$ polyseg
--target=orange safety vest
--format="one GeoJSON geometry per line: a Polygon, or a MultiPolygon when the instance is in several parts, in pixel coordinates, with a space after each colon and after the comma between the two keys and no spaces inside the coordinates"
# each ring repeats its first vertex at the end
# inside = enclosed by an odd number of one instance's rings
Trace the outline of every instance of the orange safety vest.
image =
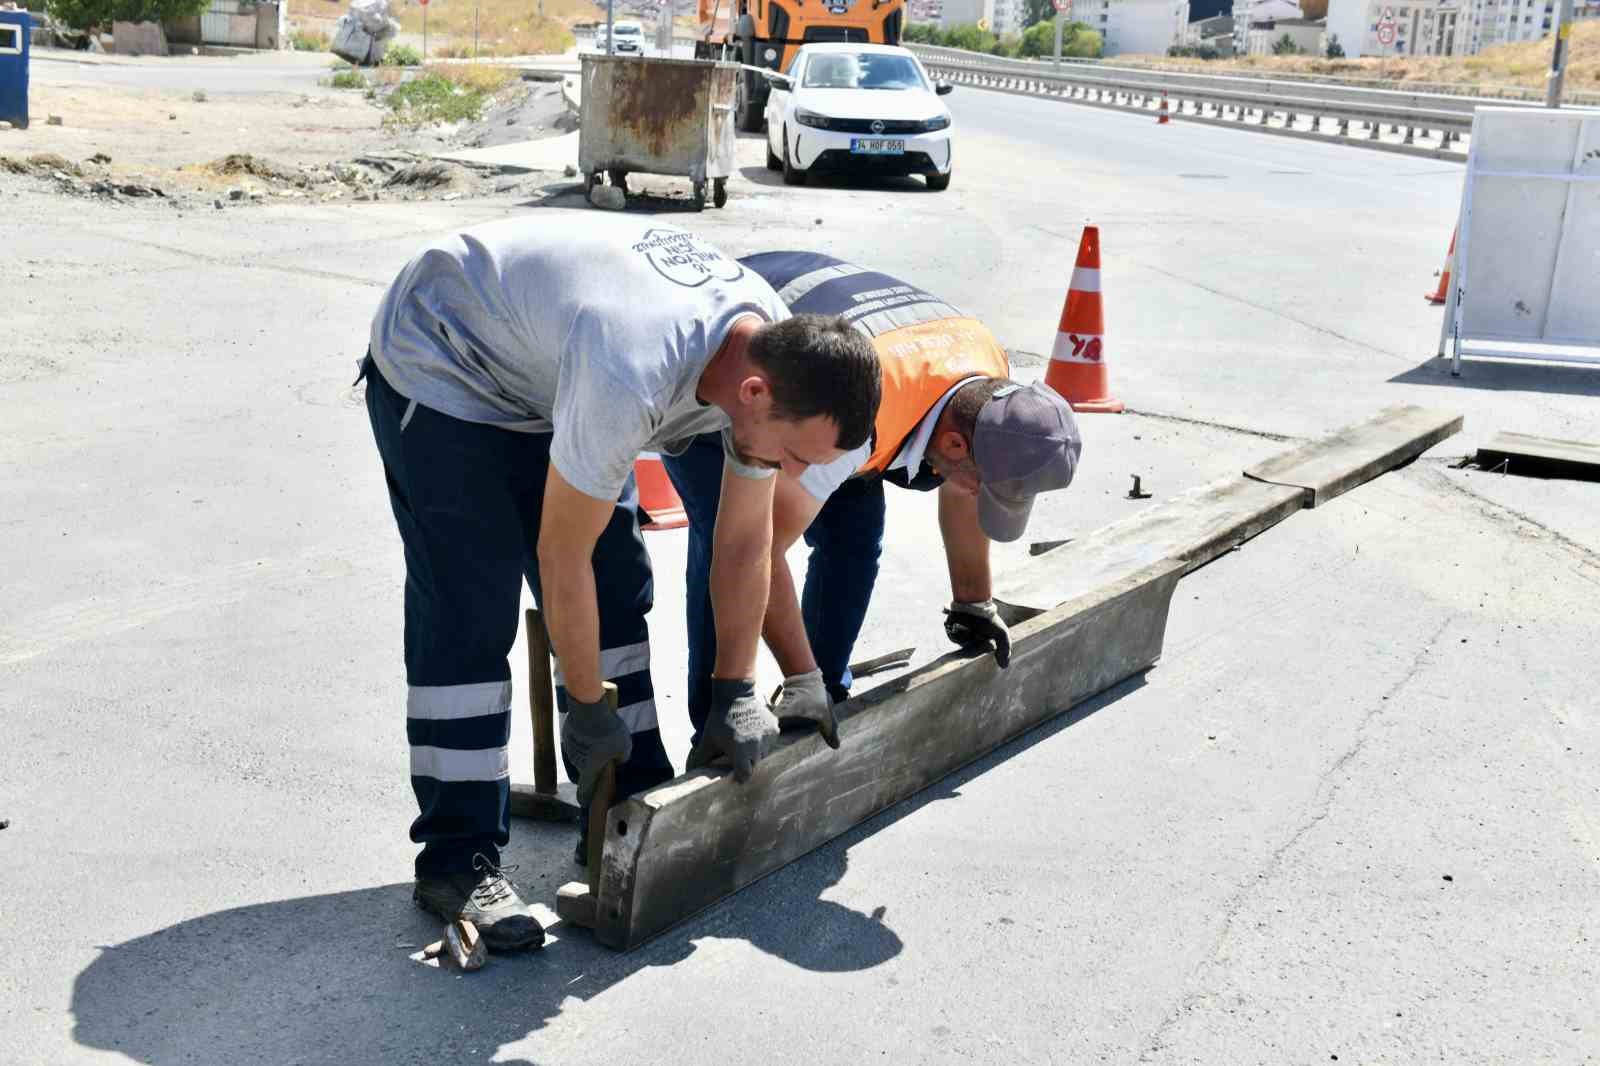
{"type": "Polygon", "coordinates": [[[872,339],[882,366],[882,394],[869,460],[857,473],[883,473],[930,410],[954,384],[971,377],[1009,377],[1009,365],[1004,348],[982,324],[924,290],[893,277],[814,252],[782,251],[751,255],[738,261],[768,282],[794,313],[841,315],[872,339]]]}
{"type": "Polygon", "coordinates": [[[1009,377],[1009,365],[1005,350],[984,325],[969,317],[935,319],[889,330],[873,338],[882,370],[882,397],[875,423],[872,454],[858,473],[883,473],[927,414],[947,391],[959,382],[972,377],[1009,377]]]}

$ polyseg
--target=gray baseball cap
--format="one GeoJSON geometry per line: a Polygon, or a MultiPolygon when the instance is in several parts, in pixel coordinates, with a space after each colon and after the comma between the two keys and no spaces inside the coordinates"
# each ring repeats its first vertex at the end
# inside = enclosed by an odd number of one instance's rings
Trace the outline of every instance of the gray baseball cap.
{"type": "Polygon", "coordinates": [[[1036,494],[1066,487],[1072,481],[1081,450],[1081,436],[1069,404],[1047,385],[1037,382],[1028,386],[1012,385],[997,390],[979,412],[974,433],[973,452],[980,479],[978,512],[981,530],[993,541],[1010,542],[1023,536],[1036,494]]]}

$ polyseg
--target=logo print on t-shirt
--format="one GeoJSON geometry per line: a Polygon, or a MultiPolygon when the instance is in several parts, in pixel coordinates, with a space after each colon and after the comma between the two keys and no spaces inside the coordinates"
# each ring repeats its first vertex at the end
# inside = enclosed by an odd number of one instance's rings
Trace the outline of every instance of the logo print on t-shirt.
{"type": "Polygon", "coordinates": [[[697,287],[713,279],[728,282],[736,281],[744,275],[744,268],[735,260],[690,234],[679,230],[652,228],[645,233],[643,239],[632,246],[634,251],[645,255],[654,269],[669,281],[684,287],[697,287]]]}

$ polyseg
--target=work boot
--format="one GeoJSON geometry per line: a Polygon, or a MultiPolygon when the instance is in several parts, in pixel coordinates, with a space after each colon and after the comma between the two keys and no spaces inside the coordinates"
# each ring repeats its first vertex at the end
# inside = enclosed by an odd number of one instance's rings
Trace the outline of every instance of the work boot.
{"type": "Polygon", "coordinates": [[[459,918],[473,921],[487,946],[490,951],[508,952],[542,947],[545,931],[520,898],[504,870],[479,854],[473,858],[474,871],[434,877],[417,877],[413,897],[415,904],[448,922],[459,918]]]}

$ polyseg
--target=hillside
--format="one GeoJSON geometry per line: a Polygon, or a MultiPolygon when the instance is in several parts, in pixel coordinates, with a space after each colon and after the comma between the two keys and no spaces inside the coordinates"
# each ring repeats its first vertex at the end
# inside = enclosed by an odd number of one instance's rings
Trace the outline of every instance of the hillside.
{"type": "MultiPolygon", "coordinates": [[[[1115,62],[1138,62],[1215,73],[1234,71],[1273,72],[1325,75],[1384,82],[1471,86],[1486,90],[1504,86],[1543,91],[1549,67],[1552,43],[1548,37],[1541,41],[1495,46],[1471,57],[1404,57],[1331,60],[1308,56],[1254,56],[1207,62],[1146,56],[1118,56],[1115,62]]],[[[1590,21],[1574,26],[1565,86],[1569,93],[1600,93],[1600,22],[1590,21]]]]}

